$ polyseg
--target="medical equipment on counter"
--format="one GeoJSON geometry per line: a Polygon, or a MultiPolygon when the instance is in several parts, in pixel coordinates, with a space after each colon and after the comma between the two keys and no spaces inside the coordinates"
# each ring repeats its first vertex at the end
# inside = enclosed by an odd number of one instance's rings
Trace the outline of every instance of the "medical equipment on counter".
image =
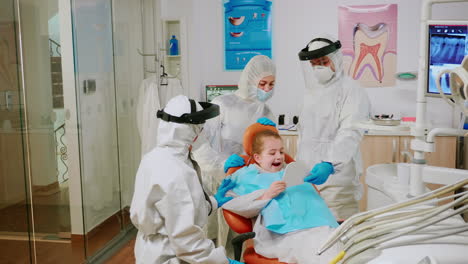
{"type": "Polygon", "coordinates": [[[385,115],[381,114],[383,115],[374,115],[374,117],[371,117],[371,121],[372,120],[374,124],[384,126],[395,126],[400,125],[401,121],[401,119],[399,119],[393,118],[393,114],[389,115],[385,115]]]}

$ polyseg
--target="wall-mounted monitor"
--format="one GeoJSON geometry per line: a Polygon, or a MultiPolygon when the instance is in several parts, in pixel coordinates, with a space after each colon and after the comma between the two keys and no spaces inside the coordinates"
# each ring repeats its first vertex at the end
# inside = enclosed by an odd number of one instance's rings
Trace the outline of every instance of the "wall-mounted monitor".
{"type": "MultiPolygon", "coordinates": [[[[468,21],[431,21],[428,26],[428,66],[426,95],[431,96],[440,96],[439,92],[436,86],[436,79],[440,71],[447,69],[451,69],[459,66],[465,56],[468,55],[468,21]]],[[[445,74],[441,80],[441,88],[446,95],[451,95],[449,85],[448,74],[445,74]]]]}
{"type": "Polygon", "coordinates": [[[235,92],[238,88],[238,86],[236,85],[206,85],[205,92],[206,90],[206,100],[207,102],[211,102],[214,98],[218,96],[235,92]]]}

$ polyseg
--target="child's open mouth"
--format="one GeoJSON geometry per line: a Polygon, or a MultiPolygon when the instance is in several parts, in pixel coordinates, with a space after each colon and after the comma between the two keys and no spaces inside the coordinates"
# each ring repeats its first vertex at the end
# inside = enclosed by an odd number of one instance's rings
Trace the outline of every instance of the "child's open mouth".
{"type": "Polygon", "coordinates": [[[277,167],[281,166],[282,163],[280,162],[276,162],[271,164],[273,165],[271,166],[277,167]]]}

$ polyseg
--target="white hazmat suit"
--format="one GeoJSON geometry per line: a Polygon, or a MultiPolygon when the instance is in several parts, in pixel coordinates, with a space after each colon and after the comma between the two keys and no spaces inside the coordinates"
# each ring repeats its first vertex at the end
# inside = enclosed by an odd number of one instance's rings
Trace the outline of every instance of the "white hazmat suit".
{"type": "MultiPolygon", "coordinates": [[[[136,176],[135,189],[130,211],[132,223],[137,227],[138,231],[135,247],[136,262],[144,264],[166,264],[199,263],[223,264],[228,262],[224,248],[216,248],[213,242],[204,235],[203,227],[207,224],[208,214],[216,209],[218,204],[214,198],[205,194],[195,165],[190,158],[189,148],[202,129],[202,125],[186,124],[177,123],[160,120],[158,131],[157,147],[145,155],[142,160],[136,176]]],[[[179,117],[185,113],[191,113],[191,106],[187,97],[180,95],[170,100],[164,110],[167,114],[179,117]]],[[[202,110],[201,106],[197,103],[197,110],[202,110]]]]}
{"type": "Polygon", "coordinates": [[[222,95],[213,99],[212,103],[216,104],[220,106],[220,116],[206,121],[202,135],[209,139],[209,145],[204,145],[193,152],[202,169],[205,173],[209,170],[222,174],[210,180],[219,183],[224,177],[223,166],[226,159],[232,154],[243,154],[242,140],[245,129],[250,125],[256,122],[259,117],[266,117],[274,121],[274,115],[266,103],[258,99],[258,85],[261,79],[268,76],[275,76],[275,66],[272,60],[266,56],[262,55],[257,55],[250,60],[241,74],[238,84],[238,90],[232,94],[222,95]]]}
{"type": "MultiPolygon", "coordinates": [[[[238,84],[238,89],[235,93],[219,96],[213,99],[212,103],[216,104],[220,106],[220,114],[218,117],[208,120],[205,124],[203,133],[201,134],[205,139],[199,142],[207,142],[194,149],[194,156],[201,168],[204,182],[209,190],[213,192],[225,176],[223,169],[224,163],[229,156],[233,154],[243,154],[242,140],[245,129],[250,125],[256,122],[259,117],[267,117],[274,121],[274,116],[267,104],[263,101],[259,100],[258,89],[259,82],[265,77],[270,76],[275,76],[276,72],[274,63],[269,57],[262,55],[257,55],[250,60],[242,72],[238,84]]],[[[221,214],[218,218],[219,225],[215,219],[211,219],[207,234],[212,238],[217,237],[218,241],[218,245],[226,245],[228,228],[221,214]],[[216,227],[220,228],[217,232],[216,227]]],[[[230,244],[228,246],[230,250],[230,244]]]]}
{"type": "MultiPolygon", "coordinates": [[[[307,164],[313,165],[324,161],[331,162],[335,168],[335,173],[322,185],[317,186],[327,204],[338,219],[345,219],[358,212],[358,202],[363,194],[359,179],[362,169],[360,146],[364,132],[352,126],[357,122],[368,120],[370,108],[369,100],[365,90],[359,87],[355,82],[344,75],[343,70],[342,54],[339,48],[326,55],[333,63],[335,71],[330,74],[330,67],[313,67],[308,59],[301,58],[306,84],[306,89],[298,127],[299,134],[297,159],[307,164]]],[[[326,36],[320,38],[329,40],[331,42],[321,41],[311,41],[307,47],[309,52],[340,42],[326,36]]]]}

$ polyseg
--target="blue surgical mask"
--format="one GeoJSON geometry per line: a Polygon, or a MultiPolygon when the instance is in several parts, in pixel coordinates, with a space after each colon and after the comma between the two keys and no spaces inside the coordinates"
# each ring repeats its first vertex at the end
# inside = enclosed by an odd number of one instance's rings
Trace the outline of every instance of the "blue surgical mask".
{"type": "Polygon", "coordinates": [[[273,89],[268,92],[265,92],[264,90],[257,88],[257,98],[259,101],[264,102],[268,100],[273,94],[273,89]]]}

